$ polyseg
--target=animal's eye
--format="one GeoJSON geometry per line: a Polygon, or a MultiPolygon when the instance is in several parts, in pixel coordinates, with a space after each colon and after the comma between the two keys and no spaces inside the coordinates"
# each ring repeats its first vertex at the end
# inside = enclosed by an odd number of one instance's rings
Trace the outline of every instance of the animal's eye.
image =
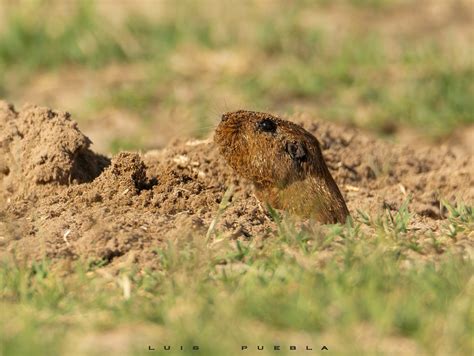
{"type": "Polygon", "coordinates": [[[268,132],[272,133],[276,131],[277,124],[272,120],[270,119],[264,119],[258,123],[258,126],[261,131],[268,132]]]}

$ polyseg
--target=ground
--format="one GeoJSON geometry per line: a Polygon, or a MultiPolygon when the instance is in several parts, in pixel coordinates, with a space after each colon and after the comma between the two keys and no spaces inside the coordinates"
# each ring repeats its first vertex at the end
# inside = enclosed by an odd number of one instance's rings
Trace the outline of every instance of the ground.
{"type": "Polygon", "coordinates": [[[285,2],[269,1],[234,5],[232,11],[217,2],[175,4],[146,1],[110,6],[109,2],[26,3],[19,7],[3,2],[0,9],[0,80],[0,148],[0,303],[1,316],[0,337],[2,354],[141,354],[170,345],[175,352],[194,354],[193,344],[206,354],[254,354],[264,344],[264,353],[295,354],[289,347],[320,349],[325,344],[331,352],[401,354],[472,354],[472,261],[474,229],[472,141],[474,137],[473,121],[472,4],[468,1],[349,1],[285,2]],[[257,201],[248,182],[239,178],[223,161],[212,142],[213,129],[222,112],[244,108],[272,112],[304,126],[320,140],[325,159],[348,204],[353,220],[345,225],[323,226],[267,209],[257,201]]]}

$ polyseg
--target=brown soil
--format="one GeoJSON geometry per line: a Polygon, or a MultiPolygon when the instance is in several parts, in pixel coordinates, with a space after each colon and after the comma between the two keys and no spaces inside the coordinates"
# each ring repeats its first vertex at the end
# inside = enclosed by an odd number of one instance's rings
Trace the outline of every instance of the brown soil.
{"type": "MultiPolygon", "coordinates": [[[[110,159],[89,150],[90,141],[79,130],[67,113],[28,105],[18,112],[9,104],[0,101],[0,257],[13,256],[20,261],[33,261],[46,257],[58,262],[80,259],[118,265],[122,262],[136,262],[141,267],[158,267],[156,249],[169,238],[198,233],[205,237],[212,222],[216,217],[222,197],[230,185],[235,187],[229,207],[219,215],[215,231],[229,238],[250,239],[257,236],[270,238],[276,227],[255,198],[249,183],[237,177],[218,154],[211,139],[202,141],[177,141],[162,150],[139,153],[121,152],[110,159]]],[[[356,129],[323,122],[315,122],[304,115],[296,115],[289,119],[302,125],[320,139],[326,161],[346,200],[353,217],[359,209],[375,216],[385,210],[396,211],[410,195],[412,199],[409,207],[414,216],[410,225],[422,235],[440,231],[446,224],[446,213],[441,207],[440,200],[445,199],[451,203],[462,202],[472,204],[474,198],[472,153],[467,146],[409,146],[384,142],[356,129]]],[[[469,244],[468,235],[464,242],[469,244]]]]}

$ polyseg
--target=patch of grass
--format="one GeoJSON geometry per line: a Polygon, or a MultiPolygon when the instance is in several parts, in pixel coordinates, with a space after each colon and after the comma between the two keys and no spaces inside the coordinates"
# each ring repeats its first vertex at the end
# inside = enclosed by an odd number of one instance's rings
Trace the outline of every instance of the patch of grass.
{"type": "Polygon", "coordinates": [[[464,204],[460,204],[456,206],[451,205],[447,202],[443,202],[444,207],[448,210],[448,219],[449,223],[447,226],[447,235],[454,239],[460,235],[474,231],[474,211],[471,206],[468,206],[464,204]]]}
{"type": "Polygon", "coordinates": [[[367,71],[376,71],[383,62],[383,53],[376,38],[371,36],[363,39],[357,38],[357,45],[354,45],[355,40],[351,38],[347,39],[336,52],[314,54],[311,58],[312,66],[296,57],[286,62],[274,72],[278,73],[266,83],[265,90],[272,91],[274,96],[284,100],[299,99],[315,100],[321,103],[328,102],[335,102],[338,96],[346,90],[365,84],[367,80],[367,71]]]}
{"type": "Polygon", "coordinates": [[[111,141],[109,149],[110,149],[111,153],[115,154],[121,151],[137,151],[141,149],[142,145],[139,138],[116,138],[111,141]]]}
{"type": "Polygon", "coordinates": [[[467,68],[460,70],[453,70],[445,69],[435,70],[422,76],[408,85],[403,96],[396,101],[392,100],[387,105],[387,115],[398,121],[403,122],[409,121],[413,125],[422,128],[433,135],[438,136],[450,131],[461,124],[474,124],[474,102],[472,99],[474,96],[474,68],[467,68]]]}
{"type": "Polygon", "coordinates": [[[8,18],[6,29],[0,36],[0,64],[3,68],[7,69],[13,66],[20,66],[32,71],[41,68],[50,68],[67,63],[81,63],[93,66],[102,65],[111,59],[122,60],[128,58],[128,53],[124,45],[118,42],[110,28],[103,26],[101,20],[97,15],[91,2],[87,1],[79,1],[77,10],[72,12],[72,16],[67,18],[61,26],[50,28],[44,20],[47,12],[46,8],[38,6],[30,5],[28,9],[15,10],[8,18]],[[28,11],[32,11],[37,15],[33,16],[28,11]]]}
{"type": "Polygon", "coordinates": [[[401,2],[398,0],[349,0],[350,3],[356,6],[363,7],[373,8],[378,9],[386,7],[392,5],[392,6],[396,4],[397,2],[401,2]]]}
{"type": "MultiPolygon", "coordinates": [[[[470,279],[474,270],[472,262],[454,253],[445,253],[437,261],[425,259],[423,250],[413,258],[406,253],[410,248],[398,242],[408,236],[406,210],[403,206],[387,228],[400,234],[397,239],[383,231],[369,236],[357,221],[340,226],[301,228],[285,218],[279,224],[279,234],[265,240],[233,241],[217,234],[208,241],[203,237],[187,233],[156,249],[156,271],[140,270],[134,267],[123,268],[115,275],[109,275],[100,268],[78,263],[76,272],[61,278],[44,262],[28,267],[6,261],[0,270],[0,297],[7,322],[1,325],[4,355],[16,355],[28,345],[29,350],[68,353],[86,331],[104,337],[120,330],[127,325],[140,325],[141,330],[153,330],[152,336],[145,338],[135,335],[131,343],[124,346],[135,353],[145,353],[149,344],[160,348],[171,343],[175,349],[184,344],[183,354],[192,354],[191,345],[200,345],[202,352],[211,355],[239,353],[241,345],[266,345],[268,351],[275,344],[285,347],[295,344],[302,349],[309,341],[315,349],[326,344],[333,352],[385,352],[390,349],[413,354],[424,352],[430,354],[439,352],[468,354],[472,346],[471,339],[472,311],[470,279]],[[49,330],[47,337],[40,337],[45,330],[49,330]]],[[[459,207],[453,217],[462,225],[469,221],[472,210],[459,207]]],[[[362,219],[374,232],[376,219],[362,213],[362,219]]],[[[85,351],[102,352],[100,344],[83,345],[85,351]]]]}
{"type": "Polygon", "coordinates": [[[0,97],[2,97],[6,96],[7,92],[7,91],[4,85],[4,79],[3,81],[1,77],[0,78],[0,97]]]}
{"type": "Polygon", "coordinates": [[[117,88],[112,89],[101,98],[95,99],[93,105],[95,108],[99,109],[107,107],[113,107],[139,113],[142,116],[146,114],[153,103],[154,104],[158,99],[154,87],[153,82],[147,80],[147,82],[135,84],[129,87],[117,88]]]}

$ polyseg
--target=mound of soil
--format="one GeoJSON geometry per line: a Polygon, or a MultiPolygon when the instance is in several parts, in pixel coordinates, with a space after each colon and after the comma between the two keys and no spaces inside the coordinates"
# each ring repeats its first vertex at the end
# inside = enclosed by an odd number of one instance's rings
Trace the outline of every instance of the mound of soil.
{"type": "MultiPolygon", "coordinates": [[[[170,237],[200,233],[204,238],[216,221],[215,230],[228,237],[247,239],[271,236],[277,228],[254,196],[250,184],[236,176],[219,155],[211,139],[200,141],[177,141],[163,150],[140,153],[121,152],[110,159],[90,150],[90,140],[82,134],[67,113],[28,105],[18,112],[9,104],[0,101],[0,255],[13,255],[17,260],[32,261],[46,257],[56,261],[82,259],[103,264],[127,261],[137,263],[142,267],[157,267],[156,249],[170,237]],[[233,187],[229,205],[224,210],[219,207],[229,186],[233,187]]],[[[445,216],[440,200],[445,199],[454,204],[461,201],[472,204],[474,196],[472,155],[461,147],[406,146],[384,142],[356,129],[323,122],[315,122],[303,114],[289,118],[303,126],[320,139],[326,161],[346,200],[353,217],[360,210],[373,215],[381,214],[385,210],[396,211],[411,196],[409,208],[414,215],[412,222],[421,231],[438,231],[445,216]]]]}

